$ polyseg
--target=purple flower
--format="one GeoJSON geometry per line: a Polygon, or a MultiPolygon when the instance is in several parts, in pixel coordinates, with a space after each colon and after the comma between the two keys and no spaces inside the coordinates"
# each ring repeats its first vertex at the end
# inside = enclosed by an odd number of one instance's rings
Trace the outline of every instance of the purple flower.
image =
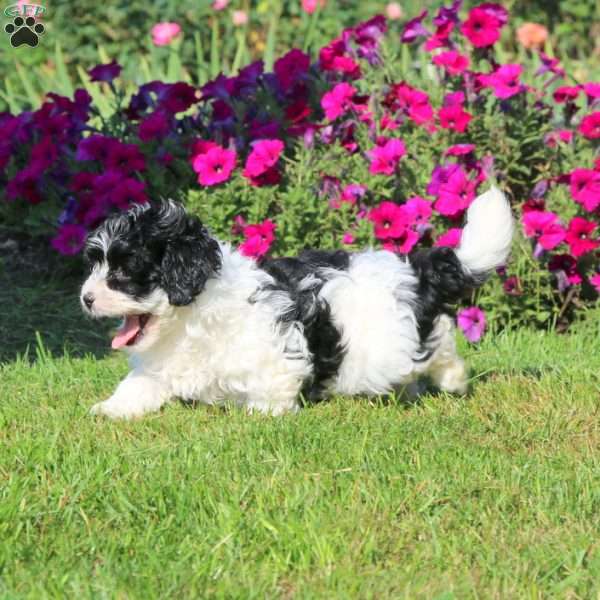
{"type": "Polygon", "coordinates": [[[472,343],[478,342],[483,336],[486,326],[485,313],[478,307],[473,306],[461,310],[457,316],[458,325],[467,339],[472,343]]]}
{"type": "Polygon", "coordinates": [[[403,32],[401,36],[401,43],[411,43],[419,37],[427,37],[431,34],[422,24],[422,22],[428,14],[428,10],[423,10],[419,16],[407,22],[404,26],[403,32]]]}
{"type": "Polygon", "coordinates": [[[449,23],[456,23],[459,21],[458,12],[460,9],[462,4],[462,0],[454,0],[452,4],[449,8],[444,6],[440,7],[440,8],[436,16],[432,20],[433,24],[437,26],[443,26],[449,23]]]}
{"type": "Polygon", "coordinates": [[[73,255],[78,253],[83,247],[87,231],[83,226],[75,224],[65,224],[59,228],[57,236],[52,239],[51,242],[52,247],[63,255],[73,255]]]}
{"type": "Polygon", "coordinates": [[[88,73],[92,82],[105,82],[110,83],[121,73],[122,68],[114,59],[110,63],[97,65],[89,70],[88,73]]]}

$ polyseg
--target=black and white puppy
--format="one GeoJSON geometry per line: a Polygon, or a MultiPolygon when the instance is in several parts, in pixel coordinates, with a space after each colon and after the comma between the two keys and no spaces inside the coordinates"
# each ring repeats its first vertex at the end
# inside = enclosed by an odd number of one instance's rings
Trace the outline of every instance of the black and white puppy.
{"type": "Polygon", "coordinates": [[[496,187],[475,199],[469,209],[459,248],[432,248],[405,259],[385,250],[367,250],[355,253],[308,250],[293,258],[249,259],[227,244],[214,240],[198,219],[170,200],[157,206],[144,205],[108,219],[88,239],[85,250],[92,270],[81,291],[83,309],[95,317],[124,317],[111,345],[129,352],[132,370],[109,399],[94,406],[91,412],[117,418],[133,418],[155,410],[175,398],[210,404],[236,403],[250,411],[278,414],[298,410],[300,394],[314,400],[332,393],[381,395],[415,382],[419,376],[427,373],[442,390],[464,394],[467,382],[465,366],[455,349],[453,320],[446,314],[449,306],[482,281],[508,258],[514,224],[507,199],[496,187]]]}

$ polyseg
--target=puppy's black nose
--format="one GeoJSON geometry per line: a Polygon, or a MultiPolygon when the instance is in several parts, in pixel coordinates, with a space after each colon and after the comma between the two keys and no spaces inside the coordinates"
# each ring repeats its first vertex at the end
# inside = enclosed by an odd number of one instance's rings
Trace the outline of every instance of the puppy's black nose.
{"type": "Polygon", "coordinates": [[[84,303],[88,309],[91,309],[95,299],[94,295],[90,293],[86,293],[82,298],[84,303]]]}

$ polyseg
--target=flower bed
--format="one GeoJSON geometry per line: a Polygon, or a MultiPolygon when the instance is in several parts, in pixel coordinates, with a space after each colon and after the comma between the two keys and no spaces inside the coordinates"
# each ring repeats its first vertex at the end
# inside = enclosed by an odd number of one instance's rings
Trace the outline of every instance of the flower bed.
{"type": "MultiPolygon", "coordinates": [[[[268,252],[289,253],[306,246],[357,249],[371,243],[404,255],[420,247],[459,244],[463,215],[473,199],[495,179],[508,193],[522,225],[513,260],[497,281],[469,300],[485,309],[493,326],[528,323],[563,327],[594,304],[600,291],[598,224],[600,212],[600,83],[572,83],[556,58],[532,53],[526,64],[502,63],[496,46],[509,14],[499,5],[487,3],[474,8],[461,20],[457,3],[440,9],[429,24],[426,11],[405,24],[400,40],[388,34],[385,18],[378,16],[347,30],[320,51],[317,61],[295,48],[276,61],[272,72],[265,73],[261,62],[244,67],[236,77],[220,76],[198,90],[186,83],[149,82],[127,99],[115,84],[121,69],[115,62],[93,68],[89,74],[114,100],[115,112],[109,120],[101,118],[86,90],[77,90],[72,100],[51,93],[39,111],[0,116],[0,126],[5,134],[0,146],[0,166],[12,214],[27,214],[30,225],[41,230],[56,222],[51,246],[67,256],[80,252],[86,233],[110,213],[161,196],[175,197],[194,209],[221,237],[235,238],[247,255],[259,258],[268,252]]],[[[485,322],[483,314],[472,310],[461,317],[471,340],[479,338],[485,322]]]]}

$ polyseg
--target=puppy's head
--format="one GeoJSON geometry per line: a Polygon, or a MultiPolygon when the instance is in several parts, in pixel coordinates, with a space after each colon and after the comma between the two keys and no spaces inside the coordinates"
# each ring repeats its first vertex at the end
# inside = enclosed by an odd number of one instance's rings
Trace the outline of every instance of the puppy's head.
{"type": "Polygon", "coordinates": [[[127,212],[110,217],[86,240],[85,255],[92,271],[83,285],[80,298],[84,311],[95,317],[123,317],[123,323],[113,339],[112,347],[143,350],[155,343],[165,322],[173,312],[173,307],[188,305],[202,292],[208,279],[216,275],[221,267],[221,252],[217,241],[212,238],[198,219],[187,214],[181,206],[171,201],[164,201],[157,205],[139,205],[127,212]]]}

